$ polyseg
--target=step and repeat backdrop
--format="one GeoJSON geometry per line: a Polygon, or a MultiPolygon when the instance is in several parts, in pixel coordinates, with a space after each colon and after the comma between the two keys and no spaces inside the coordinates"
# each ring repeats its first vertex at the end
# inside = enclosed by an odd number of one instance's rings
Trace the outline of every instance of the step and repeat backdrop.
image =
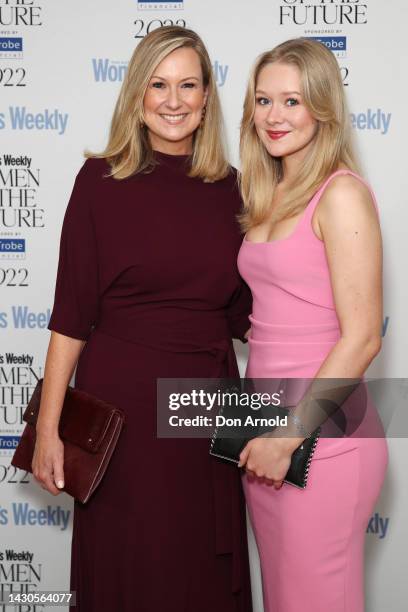
{"type": "MultiPolygon", "coordinates": [[[[384,292],[383,349],[370,370],[370,376],[406,377],[408,326],[406,319],[407,288],[405,264],[408,254],[406,237],[408,176],[404,154],[408,135],[406,102],[408,93],[405,62],[408,4],[401,0],[186,0],[179,2],[124,0],[80,0],[0,0],[0,491],[0,591],[68,590],[73,507],[68,495],[53,497],[35,485],[31,475],[10,467],[10,460],[23,428],[22,413],[43,370],[49,334],[46,328],[52,304],[61,224],[75,176],[82,163],[84,149],[101,150],[106,141],[112,111],[132,50],[148,32],[163,25],[176,24],[197,30],[208,46],[223,106],[230,160],[238,166],[238,140],[243,98],[248,72],[257,55],[286,39],[301,36],[319,38],[337,57],[348,97],[354,134],[366,176],[377,194],[384,237],[384,292]]],[[[367,611],[372,612],[400,612],[407,607],[408,588],[403,569],[406,564],[408,492],[406,471],[408,452],[405,438],[390,439],[390,467],[382,495],[367,528],[367,611]]],[[[262,612],[261,585],[256,549],[249,526],[255,612],[262,612]]],[[[42,606],[0,606],[0,610],[43,611],[42,606]]],[[[242,370],[246,359],[245,349],[237,346],[242,370]]],[[[112,215],[118,214],[116,202],[112,202],[112,215]]]]}

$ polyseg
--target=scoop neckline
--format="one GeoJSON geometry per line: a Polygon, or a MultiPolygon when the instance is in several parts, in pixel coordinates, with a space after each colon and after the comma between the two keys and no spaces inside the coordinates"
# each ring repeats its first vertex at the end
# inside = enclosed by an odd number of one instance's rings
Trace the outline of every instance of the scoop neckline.
{"type": "MultiPolygon", "coordinates": [[[[304,220],[307,215],[308,209],[313,200],[319,192],[325,185],[327,181],[337,174],[351,174],[355,176],[357,174],[352,171],[348,169],[341,168],[332,173],[322,184],[308,203],[305,207],[299,219],[292,232],[287,236],[283,238],[279,238],[274,240],[255,242],[247,239],[245,234],[242,241],[248,244],[259,245],[268,245],[276,243],[282,243],[287,241],[291,239],[296,234],[304,220]]],[[[319,238],[312,229],[313,234],[318,241],[323,243],[324,241],[319,238]]]]}
{"type": "MultiPolygon", "coordinates": [[[[267,241],[256,241],[248,240],[246,237],[247,234],[244,235],[243,241],[248,244],[259,245],[268,245],[272,244],[285,242],[291,239],[297,232],[301,224],[306,216],[306,212],[310,202],[305,208],[299,218],[299,219],[291,233],[285,237],[267,241]]],[[[320,240],[317,236],[315,237],[320,240]]]]}

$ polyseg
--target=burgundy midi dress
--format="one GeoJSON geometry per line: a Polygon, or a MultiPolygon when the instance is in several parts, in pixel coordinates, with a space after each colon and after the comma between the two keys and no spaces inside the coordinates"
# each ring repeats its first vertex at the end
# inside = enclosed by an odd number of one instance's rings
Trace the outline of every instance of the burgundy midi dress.
{"type": "Polygon", "coordinates": [[[77,365],[75,386],[124,409],[126,422],[108,470],[98,489],[85,505],[75,501],[72,547],[71,588],[77,592],[77,612],[251,612],[244,505],[238,470],[209,456],[209,439],[162,439],[156,435],[156,378],[237,376],[237,368],[231,337],[244,338],[251,309],[250,292],[238,274],[236,261],[241,239],[235,216],[241,205],[234,172],[213,184],[187,176],[188,158],[155,152],[156,164],[152,172],[118,180],[106,176],[110,168],[104,159],[87,159],[78,174],[63,222],[54,304],[48,328],[66,336],[86,341],[77,365]]]}

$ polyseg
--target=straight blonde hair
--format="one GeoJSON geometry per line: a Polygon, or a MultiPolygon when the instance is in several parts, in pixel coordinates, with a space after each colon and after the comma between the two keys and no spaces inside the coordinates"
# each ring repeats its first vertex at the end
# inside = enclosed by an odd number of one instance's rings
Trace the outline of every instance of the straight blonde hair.
{"type": "Polygon", "coordinates": [[[298,37],[285,42],[259,56],[251,73],[246,93],[241,129],[240,149],[241,161],[240,186],[244,204],[244,212],[239,217],[244,232],[268,219],[273,223],[300,213],[305,207],[324,180],[342,164],[356,172],[360,171],[351,140],[351,125],[339,66],[332,52],[319,42],[298,37]],[[317,122],[317,131],[311,146],[310,152],[305,159],[295,180],[290,186],[290,192],[281,201],[277,210],[271,209],[276,186],[283,177],[281,158],[271,157],[257,134],[254,123],[254,116],[256,101],[255,93],[259,74],[263,67],[274,62],[292,65],[298,68],[301,78],[301,93],[303,102],[317,122]]]}
{"type": "Polygon", "coordinates": [[[202,178],[204,181],[211,182],[224,178],[231,170],[226,158],[222,138],[222,114],[211,63],[208,53],[201,39],[194,31],[178,26],[164,26],[148,34],[138,45],[132,55],[119,95],[112,118],[108,143],[104,151],[100,153],[85,152],[85,157],[106,158],[111,167],[110,175],[117,179],[124,179],[134,174],[152,171],[155,165],[153,152],[148,135],[148,128],[144,125],[143,106],[144,96],[150,80],[158,64],[173,51],[182,47],[193,48],[199,56],[203,77],[203,84],[208,90],[205,115],[193,138],[193,148],[189,176],[202,178]]]}

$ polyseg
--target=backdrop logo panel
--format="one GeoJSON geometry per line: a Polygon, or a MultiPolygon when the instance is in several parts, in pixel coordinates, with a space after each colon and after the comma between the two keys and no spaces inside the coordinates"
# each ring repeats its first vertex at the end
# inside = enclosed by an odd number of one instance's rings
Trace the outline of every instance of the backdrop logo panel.
{"type": "Polygon", "coordinates": [[[23,37],[0,37],[0,59],[23,59],[23,37]]]}
{"type": "Polygon", "coordinates": [[[355,30],[356,25],[361,32],[360,26],[368,24],[368,5],[360,0],[331,0],[327,2],[323,0],[280,0],[279,11],[277,17],[279,25],[287,28],[299,26],[300,31],[298,35],[319,40],[329,48],[341,62],[340,69],[345,87],[350,84],[350,68],[343,63],[347,56],[347,46],[349,41],[345,35],[355,30]]]}
{"type": "Polygon", "coordinates": [[[26,246],[25,239],[5,238],[0,238],[0,259],[25,259],[26,255],[26,246]]]}
{"type": "MultiPolygon", "coordinates": [[[[44,227],[44,209],[38,206],[37,199],[41,182],[40,175],[40,169],[32,167],[32,157],[25,155],[15,156],[4,154],[0,159],[0,232],[14,230],[36,229],[44,227]]],[[[10,243],[9,250],[16,249],[16,244],[21,252],[22,243],[17,241],[10,243]]],[[[20,116],[19,121],[23,121],[20,116]]],[[[22,124],[19,129],[23,129],[22,124]]]]}
{"type": "MultiPolygon", "coordinates": [[[[29,286],[29,273],[27,268],[5,264],[5,260],[24,260],[26,256],[26,232],[35,232],[45,227],[45,210],[37,204],[41,185],[40,168],[34,166],[33,157],[26,155],[13,155],[5,153],[0,158],[0,287],[19,288],[29,286]]],[[[5,313],[0,313],[0,328],[5,326],[5,313]]]]}
{"type": "Polygon", "coordinates": [[[316,40],[322,43],[338,57],[344,58],[346,57],[347,43],[347,38],[344,36],[322,36],[320,37],[306,37],[312,40],[316,40]]]}
{"type": "Polygon", "coordinates": [[[5,455],[12,454],[17,446],[20,440],[20,436],[14,436],[0,435],[0,454],[5,455]]]}

